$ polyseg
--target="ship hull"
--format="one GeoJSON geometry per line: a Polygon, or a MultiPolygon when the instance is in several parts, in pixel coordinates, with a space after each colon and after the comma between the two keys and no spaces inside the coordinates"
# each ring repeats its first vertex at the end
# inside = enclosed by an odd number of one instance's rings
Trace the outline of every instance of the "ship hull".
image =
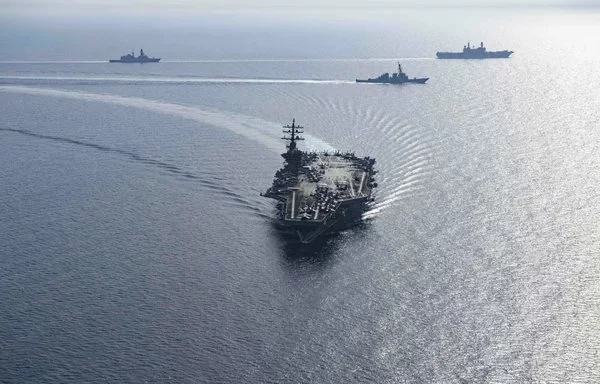
{"type": "Polygon", "coordinates": [[[398,84],[413,83],[424,84],[430,78],[412,78],[414,79],[410,79],[401,81],[380,80],[376,79],[356,79],[357,84],[358,83],[368,83],[389,84],[398,84]]]}
{"type": "Polygon", "coordinates": [[[322,222],[317,222],[309,220],[304,221],[292,220],[294,221],[281,219],[276,222],[276,227],[287,241],[306,245],[311,244],[318,240],[328,235],[342,231],[355,226],[362,222],[362,215],[365,210],[365,204],[367,197],[354,201],[341,204],[333,216],[322,222]]]}
{"type": "Polygon", "coordinates": [[[436,55],[438,59],[481,59],[504,58],[509,58],[513,51],[498,51],[494,52],[486,52],[482,54],[466,54],[462,52],[437,52],[436,55]]]}
{"type": "Polygon", "coordinates": [[[156,63],[160,61],[162,59],[158,58],[151,58],[153,59],[149,59],[142,61],[134,60],[130,61],[126,61],[117,59],[113,59],[109,60],[109,63],[156,63]]]}

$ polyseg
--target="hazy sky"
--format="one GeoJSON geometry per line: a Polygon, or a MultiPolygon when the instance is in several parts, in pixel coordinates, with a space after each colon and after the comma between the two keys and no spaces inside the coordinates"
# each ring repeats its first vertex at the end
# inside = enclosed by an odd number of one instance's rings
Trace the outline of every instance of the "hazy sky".
{"type": "Polygon", "coordinates": [[[562,5],[566,6],[573,5],[600,5],[600,0],[454,0],[450,1],[440,0],[299,0],[180,0],[176,1],[154,0],[0,0],[0,9],[24,10],[28,9],[33,10],[42,8],[89,9],[137,9],[141,10],[164,9],[182,9],[189,8],[202,10],[213,9],[240,10],[245,9],[299,9],[322,8],[377,8],[449,6],[527,6],[562,5]]]}
{"type": "Polygon", "coordinates": [[[414,8],[428,8],[499,7],[506,8],[571,7],[600,7],[600,0],[428,0],[0,0],[0,17],[6,22],[28,19],[39,21],[46,20],[84,20],[99,21],[103,19],[132,18],[143,20],[156,20],[167,17],[174,18],[181,22],[186,18],[216,14],[224,14],[242,16],[248,13],[301,15],[309,15],[315,17],[344,18],[351,14],[355,17],[366,13],[414,8]]]}

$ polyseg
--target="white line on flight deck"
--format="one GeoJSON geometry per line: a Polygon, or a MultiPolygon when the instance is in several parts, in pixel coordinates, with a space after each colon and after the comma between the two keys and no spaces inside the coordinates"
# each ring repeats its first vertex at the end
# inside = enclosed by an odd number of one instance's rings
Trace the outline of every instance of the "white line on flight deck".
{"type": "Polygon", "coordinates": [[[291,218],[293,219],[295,215],[295,206],[296,194],[296,190],[292,191],[292,201],[291,214],[291,218]]]}
{"type": "Polygon", "coordinates": [[[366,172],[363,172],[362,178],[360,183],[359,192],[362,195],[364,181],[366,176],[366,172]]]}

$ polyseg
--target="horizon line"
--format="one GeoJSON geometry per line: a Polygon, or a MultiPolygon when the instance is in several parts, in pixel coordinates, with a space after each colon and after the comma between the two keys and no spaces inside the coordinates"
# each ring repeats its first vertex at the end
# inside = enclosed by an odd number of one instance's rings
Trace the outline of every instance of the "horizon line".
{"type": "Polygon", "coordinates": [[[120,11],[127,10],[144,12],[145,11],[191,11],[189,10],[235,13],[263,11],[278,11],[282,12],[297,11],[334,11],[338,12],[351,11],[415,10],[444,9],[536,9],[581,9],[600,8],[600,3],[586,1],[571,3],[540,4],[498,3],[483,4],[471,3],[450,5],[446,3],[416,4],[373,4],[369,5],[357,4],[348,4],[344,6],[326,5],[315,4],[311,5],[287,4],[275,6],[269,5],[247,5],[240,7],[234,4],[230,5],[223,4],[207,6],[186,3],[168,4],[156,4],[152,6],[138,6],[130,4],[105,4],[99,3],[70,5],[65,3],[49,4],[25,4],[8,1],[0,14],[30,10],[43,11],[50,9],[61,11],[67,9],[69,13],[104,10],[109,11],[120,11]]]}

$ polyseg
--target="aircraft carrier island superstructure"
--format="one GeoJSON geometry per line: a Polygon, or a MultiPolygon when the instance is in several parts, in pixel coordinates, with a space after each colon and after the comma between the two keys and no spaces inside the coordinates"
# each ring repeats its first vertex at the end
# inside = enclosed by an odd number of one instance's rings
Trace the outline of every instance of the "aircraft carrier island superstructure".
{"type": "Polygon", "coordinates": [[[302,140],[303,127],[297,126],[294,119],[291,125],[284,126],[284,140],[288,141],[287,151],[281,155],[285,160],[283,168],[276,172],[273,184],[263,196],[278,200],[278,226],[286,236],[290,236],[305,244],[311,243],[323,235],[345,229],[360,222],[367,202],[371,200],[371,192],[377,185],[374,179],[375,172],[374,167],[375,159],[369,157],[359,158],[352,153],[306,152],[297,149],[297,142],[302,140]]]}

